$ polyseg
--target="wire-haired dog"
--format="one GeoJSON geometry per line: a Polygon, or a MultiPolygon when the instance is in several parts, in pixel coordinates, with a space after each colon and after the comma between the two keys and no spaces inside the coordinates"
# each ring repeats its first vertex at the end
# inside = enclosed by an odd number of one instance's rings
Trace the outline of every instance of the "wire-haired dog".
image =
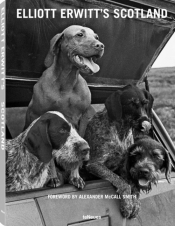
{"type": "MultiPolygon", "coordinates": [[[[139,133],[149,133],[151,126],[150,120],[151,116],[151,112],[153,101],[153,97],[146,90],[142,90],[133,85],[128,85],[124,87],[119,89],[107,98],[104,110],[97,112],[88,124],[85,135],[85,139],[89,143],[90,149],[90,159],[86,167],[87,171],[103,179],[109,180],[117,189],[121,195],[126,194],[126,195],[131,194],[130,188],[124,180],[120,178],[113,172],[118,168],[118,164],[123,157],[123,155],[131,144],[133,144],[135,136],[139,133]]],[[[122,212],[125,217],[129,217],[131,213],[130,209],[128,209],[128,205],[132,206],[131,200],[123,199],[122,202],[122,212]]]]}
{"type": "MultiPolygon", "coordinates": [[[[133,205],[132,209],[128,204],[128,211],[130,211],[130,218],[136,217],[139,211],[140,207],[140,203],[139,198],[141,190],[147,192],[151,190],[153,184],[157,184],[161,173],[164,169],[167,181],[170,183],[171,179],[170,175],[171,171],[171,161],[167,150],[158,142],[154,140],[147,136],[136,139],[135,143],[129,147],[127,151],[123,156],[120,162],[116,162],[119,168],[114,172],[125,180],[131,187],[131,190],[133,205]]],[[[125,211],[124,209],[121,211],[125,211]]]]}
{"type": "MultiPolygon", "coordinates": [[[[57,164],[61,165],[69,175],[70,184],[71,183],[78,187],[84,187],[84,182],[80,176],[78,170],[84,160],[89,160],[89,146],[85,140],[79,136],[76,131],[60,112],[52,111],[46,113],[37,119],[22,133],[17,137],[11,140],[7,140],[6,145],[6,192],[38,188],[44,187],[50,178],[50,164],[53,157],[56,159],[57,164]]],[[[57,186],[63,183],[63,178],[59,178],[60,180],[57,186]]]]}

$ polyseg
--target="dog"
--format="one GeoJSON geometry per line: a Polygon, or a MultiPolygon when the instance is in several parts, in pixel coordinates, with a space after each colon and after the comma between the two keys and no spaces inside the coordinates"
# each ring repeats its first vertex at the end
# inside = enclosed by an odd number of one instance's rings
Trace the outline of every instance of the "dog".
{"type": "MultiPolygon", "coordinates": [[[[126,163],[124,164],[126,169],[124,172],[125,173],[128,180],[129,181],[131,180],[135,186],[138,190],[138,191],[142,190],[148,192],[151,190],[151,184],[157,184],[159,178],[162,170],[165,169],[165,175],[168,182],[171,183],[171,160],[168,151],[158,142],[154,140],[147,136],[144,136],[144,137],[136,139],[135,143],[129,147],[128,152],[127,150],[125,161],[126,163]]],[[[122,171],[120,167],[119,168],[120,174],[122,174],[122,171]]]]}
{"type": "MultiPolygon", "coordinates": [[[[157,185],[160,175],[163,170],[165,171],[165,175],[168,182],[171,183],[171,160],[168,151],[158,142],[154,140],[148,136],[144,136],[141,138],[137,138],[134,144],[129,147],[126,153],[123,154],[121,161],[117,162],[118,167],[115,173],[124,179],[128,184],[131,188],[131,192],[133,199],[133,206],[131,209],[129,205],[128,206],[130,214],[129,218],[135,218],[138,214],[141,206],[139,200],[140,192],[143,191],[148,193],[151,189],[153,184],[157,185]]],[[[123,208],[122,211],[126,211],[123,208]]]]}
{"type": "MultiPolygon", "coordinates": [[[[6,191],[8,192],[24,190],[28,189],[41,188],[46,185],[50,178],[50,163],[52,158],[56,158],[57,164],[61,165],[70,176],[69,179],[70,183],[81,188],[84,186],[84,182],[79,175],[79,166],[81,166],[83,161],[89,160],[89,146],[85,140],[79,136],[76,131],[63,115],[62,113],[54,111],[50,111],[33,121],[27,129],[17,137],[11,140],[7,140],[6,145],[6,191]]],[[[60,185],[63,184],[63,178],[60,178],[60,185]]]]}
{"type": "Polygon", "coordinates": [[[90,104],[91,104],[91,94],[85,79],[78,73],[81,72],[88,74],[97,73],[100,68],[94,61],[99,58],[101,58],[104,52],[104,44],[101,43],[97,34],[89,28],[77,25],[72,25],[67,28],[61,33],[54,36],[50,43],[50,49],[46,57],[45,62],[46,69],[34,87],[32,99],[29,104],[26,115],[25,125],[24,129],[28,127],[30,123],[43,114],[48,111],[60,111],[73,126],[80,130],[79,135],[83,134],[83,129],[80,124],[79,126],[82,115],[87,114],[92,111],[90,104]]]}
{"type": "MultiPolygon", "coordinates": [[[[117,189],[118,193],[122,195],[127,194],[125,195],[131,194],[131,190],[127,183],[121,178],[113,172],[118,168],[118,162],[120,162],[122,158],[128,147],[132,145],[138,134],[149,134],[151,127],[151,111],[153,103],[153,99],[152,95],[145,90],[142,90],[137,87],[130,84],[119,89],[108,97],[105,102],[105,108],[101,111],[96,113],[92,119],[89,122],[87,126],[84,138],[88,143],[90,147],[90,159],[86,166],[86,170],[90,173],[100,178],[110,181],[117,189]]],[[[129,204],[132,209],[132,203],[126,199],[122,199],[122,207],[125,211],[122,211],[123,216],[129,217],[131,212],[128,207],[129,204]]]]}

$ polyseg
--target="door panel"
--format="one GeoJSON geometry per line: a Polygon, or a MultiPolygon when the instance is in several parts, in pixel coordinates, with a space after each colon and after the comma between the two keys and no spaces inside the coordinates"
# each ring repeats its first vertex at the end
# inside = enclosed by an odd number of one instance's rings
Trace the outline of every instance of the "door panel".
{"type": "Polygon", "coordinates": [[[43,226],[43,224],[38,211],[37,206],[34,200],[33,199],[29,199],[24,201],[19,201],[13,202],[6,204],[6,226],[43,226]]]}

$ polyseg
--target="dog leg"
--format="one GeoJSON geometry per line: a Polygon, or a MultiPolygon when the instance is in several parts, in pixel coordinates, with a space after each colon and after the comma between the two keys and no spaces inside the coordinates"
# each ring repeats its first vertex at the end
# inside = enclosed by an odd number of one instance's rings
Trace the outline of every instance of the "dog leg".
{"type": "Polygon", "coordinates": [[[77,187],[81,189],[83,189],[85,185],[85,184],[84,180],[80,177],[79,172],[79,167],[78,167],[74,170],[72,170],[69,178],[69,183],[72,184],[77,187]]]}
{"type": "Polygon", "coordinates": [[[141,208],[141,203],[138,197],[135,198],[135,197],[132,198],[133,206],[133,210],[131,214],[130,215],[129,219],[132,219],[137,217],[139,212],[141,208]]]}
{"type": "Polygon", "coordinates": [[[88,123],[93,116],[94,116],[96,112],[94,108],[90,105],[86,112],[83,114],[80,120],[79,125],[79,130],[78,132],[81,137],[84,137],[85,133],[88,123]]]}
{"type": "Polygon", "coordinates": [[[117,188],[117,193],[121,196],[120,205],[120,210],[123,217],[128,218],[129,218],[133,211],[133,204],[132,199],[126,198],[124,198],[126,194],[127,195],[131,195],[131,189],[130,185],[126,182],[120,177],[107,168],[106,166],[100,163],[91,163],[86,166],[87,170],[91,173],[105,180],[107,180],[117,188]]]}
{"type": "Polygon", "coordinates": [[[62,176],[60,179],[59,176],[56,171],[54,160],[55,159],[51,159],[50,164],[50,178],[47,184],[47,187],[55,188],[61,186],[63,183],[62,176]]]}
{"type": "Polygon", "coordinates": [[[131,188],[131,190],[132,198],[131,198],[133,206],[132,212],[129,217],[129,219],[132,219],[138,217],[138,213],[139,213],[141,207],[141,203],[139,199],[140,195],[140,193],[138,189],[132,184],[130,184],[131,188]]]}

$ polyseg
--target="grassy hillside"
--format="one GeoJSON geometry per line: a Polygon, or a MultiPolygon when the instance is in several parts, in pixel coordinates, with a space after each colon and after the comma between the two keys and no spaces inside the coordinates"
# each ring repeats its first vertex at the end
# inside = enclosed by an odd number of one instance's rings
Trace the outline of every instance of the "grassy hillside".
{"type": "Polygon", "coordinates": [[[151,69],[148,75],[148,79],[150,87],[150,91],[152,94],[154,98],[154,109],[155,111],[158,115],[168,132],[173,140],[173,141],[175,145],[175,67],[172,67],[168,68],[151,69]]]}

